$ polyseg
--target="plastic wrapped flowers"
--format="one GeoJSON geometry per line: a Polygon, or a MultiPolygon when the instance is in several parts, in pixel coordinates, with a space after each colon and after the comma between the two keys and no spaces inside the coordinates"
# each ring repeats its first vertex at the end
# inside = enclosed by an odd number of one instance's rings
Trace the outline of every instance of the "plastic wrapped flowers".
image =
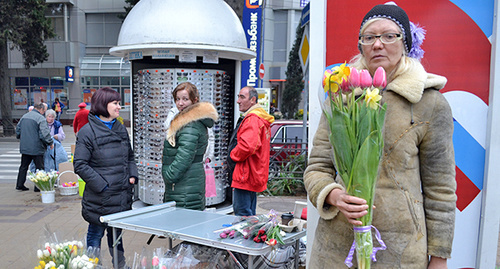
{"type": "Polygon", "coordinates": [[[269,245],[274,246],[278,243],[284,246],[283,237],[287,234],[281,230],[278,224],[279,223],[276,212],[272,210],[267,214],[248,217],[242,217],[242,221],[230,227],[220,230],[213,231],[219,233],[219,238],[224,239],[228,238],[230,239],[241,236],[245,239],[250,239],[257,243],[265,243],[269,245]]]}
{"type": "Polygon", "coordinates": [[[67,241],[63,243],[45,243],[44,248],[37,250],[37,256],[39,260],[38,265],[33,268],[37,269],[64,269],[81,268],[90,269],[95,268],[98,262],[98,258],[89,258],[86,253],[83,242],[74,240],[76,241],[67,241]]]}

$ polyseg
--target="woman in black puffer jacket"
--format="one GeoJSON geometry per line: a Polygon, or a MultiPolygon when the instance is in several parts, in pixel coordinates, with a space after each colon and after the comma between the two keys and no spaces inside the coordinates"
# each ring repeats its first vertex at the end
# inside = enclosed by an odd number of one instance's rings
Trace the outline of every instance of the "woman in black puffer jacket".
{"type": "MultiPolygon", "coordinates": [[[[74,157],[74,170],[86,183],[82,201],[82,216],[89,224],[87,236],[87,247],[100,248],[102,238],[106,229],[107,231],[108,246],[112,257],[113,256],[112,247],[113,239],[112,228],[100,222],[100,216],[131,210],[134,183],[138,180],[138,173],[128,133],[125,127],[115,119],[119,116],[120,104],[120,94],[107,86],[98,90],[92,97],[91,102],[92,106],[88,117],[90,122],[78,132],[74,157]]],[[[118,263],[120,268],[125,267],[125,259],[123,253],[123,245],[120,239],[118,246],[118,263]]],[[[121,229],[117,229],[118,235],[121,234],[121,229]]]]}
{"type": "Polygon", "coordinates": [[[176,105],[180,112],[175,117],[170,124],[164,146],[162,164],[162,173],[165,185],[164,202],[175,201],[177,207],[181,207],[196,210],[204,210],[205,206],[205,172],[203,166],[203,158],[208,142],[208,138],[207,129],[213,126],[218,117],[217,111],[212,104],[205,102],[199,102],[199,95],[196,86],[188,82],[180,83],[174,90],[173,95],[176,105]]]}

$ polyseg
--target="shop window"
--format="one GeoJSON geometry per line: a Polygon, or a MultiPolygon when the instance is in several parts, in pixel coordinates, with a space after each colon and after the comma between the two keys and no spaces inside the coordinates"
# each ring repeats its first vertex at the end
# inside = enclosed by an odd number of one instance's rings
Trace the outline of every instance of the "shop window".
{"type": "Polygon", "coordinates": [[[18,86],[29,86],[30,82],[29,77],[15,77],[15,85],[18,86]]]}
{"type": "Polygon", "coordinates": [[[130,84],[130,77],[128,76],[122,76],[121,79],[121,85],[124,86],[129,86],[130,84]]]}
{"type": "Polygon", "coordinates": [[[67,106],[68,102],[68,91],[65,85],[65,79],[61,77],[14,77],[10,79],[13,97],[12,103],[14,109],[25,109],[29,106],[42,101],[46,103],[50,106],[54,101],[56,97],[67,106]]]}
{"type": "Polygon", "coordinates": [[[85,76],[87,77],[82,77],[82,85],[99,85],[99,77],[97,76],[85,76]]]}
{"type": "Polygon", "coordinates": [[[51,86],[57,86],[55,85],[63,86],[64,84],[65,78],[61,77],[52,77],[50,81],[51,86]]]}
{"type": "Polygon", "coordinates": [[[100,85],[105,86],[110,86],[114,85],[119,86],[120,84],[120,78],[118,77],[101,77],[101,80],[100,85]]]}
{"type": "Polygon", "coordinates": [[[49,86],[49,78],[45,77],[30,77],[30,85],[33,86],[49,86]]]}

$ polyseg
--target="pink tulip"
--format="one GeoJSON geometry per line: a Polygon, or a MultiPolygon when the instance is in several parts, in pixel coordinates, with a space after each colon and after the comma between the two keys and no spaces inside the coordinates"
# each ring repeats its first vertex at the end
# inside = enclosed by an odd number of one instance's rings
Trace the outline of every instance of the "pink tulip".
{"type": "Polygon", "coordinates": [[[380,66],[376,70],[373,79],[373,86],[378,88],[381,89],[385,88],[386,84],[387,86],[386,74],[384,68],[380,66]]]}
{"type": "Polygon", "coordinates": [[[342,78],[342,83],[341,81],[340,88],[343,89],[341,90],[345,92],[349,90],[350,86],[350,84],[348,80],[344,78],[342,78]]]}
{"type": "Polygon", "coordinates": [[[356,88],[360,86],[360,74],[356,68],[352,68],[351,71],[349,78],[350,82],[351,89],[352,88],[356,88]]]}
{"type": "Polygon", "coordinates": [[[152,265],[154,266],[158,266],[159,264],[159,258],[156,256],[154,256],[152,260],[152,265]]]}
{"type": "Polygon", "coordinates": [[[364,88],[368,88],[368,87],[372,86],[372,79],[370,74],[368,70],[365,69],[360,71],[360,87],[364,88]]]}

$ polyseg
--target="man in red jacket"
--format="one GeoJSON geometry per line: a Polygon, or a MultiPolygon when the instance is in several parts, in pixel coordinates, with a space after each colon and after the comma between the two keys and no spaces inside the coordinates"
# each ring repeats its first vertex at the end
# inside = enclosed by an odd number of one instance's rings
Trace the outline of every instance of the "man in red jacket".
{"type": "Polygon", "coordinates": [[[243,114],[236,131],[236,145],[230,152],[230,158],[235,164],[232,177],[233,199],[233,207],[235,216],[251,216],[256,214],[257,192],[263,192],[267,187],[269,171],[270,145],[270,124],[274,121],[274,117],[268,114],[258,103],[258,94],[254,87],[246,86],[239,91],[237,102],[240,110],[243,114]]]}

